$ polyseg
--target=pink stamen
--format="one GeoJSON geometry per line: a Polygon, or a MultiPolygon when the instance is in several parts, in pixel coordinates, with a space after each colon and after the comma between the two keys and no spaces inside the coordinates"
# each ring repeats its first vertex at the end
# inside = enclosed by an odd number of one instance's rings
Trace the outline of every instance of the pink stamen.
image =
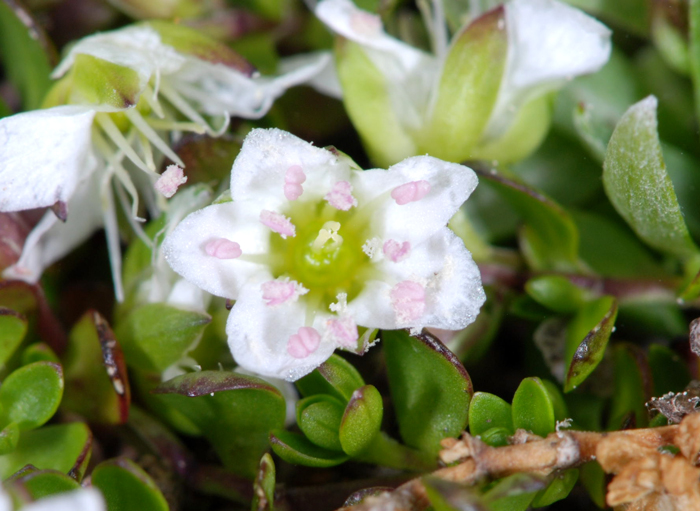
{"type": "Polygon", "coordinates": [[[224,238],[216,238],[207,242],[204,248],[207,255],[220,259],[236,259],[242,255],[242,251],[239,244],[228,239],[224,238]]]}
{"type": "Polygon", "coordinates": [[[383,248],[384,255],[392,261],[394,262],[398,262],[408,257],[410,253],[411,247],[410,242],[407,241],[402,243],[390,239],[384,243],[383,248]]]}
{"type": "Polygon", "coordinates": [[[430,182],[423,180],[413,181],[396,187],[391,193],[391,197],[395,200],[398,205],[403,205],[420,200],[428,194],[431,189],[430,182]]]}
{"type": "Polygon", "coordinates": [[[288,168],[285,174],[284,194],[288,200],[293,201],[303,194],[303,190],[301,184],[306,181],[306,176],[301,166],[295,165],[288,168]]]}
{"type": "Polygon", "coordinates": [[[179,186],[187,182],[187,177],[184,176],[183,169],[176,165],[169,165],[156,181],[153,188],[167,198],[171,198],[176,192],[179,186]]]}
{"type": "Polygon", "coordinates": [[[271,230],[280,234],[284,239],[288,236],[295,237],[295,228],[290,219],[281,214],[267,210],[262,210],[260,214],[260,222],[271,230]]]}
{"type": "Polygon", "coordinates": [[[408,281],[404,281],[395,285],[392,289],[390,293],[391,304],[395,311],[398,323],[403,324],[412,322],[420,318],[423,314],[425,310],[425,288],[416,282],[408,281]]]}
{"type": "Polygon", "coordinates": [[[340,181],[335,183],[335,184],[329,193],[324,197],[329,203],[332,206],[339,210],[346,211],[357,205],[357,201],[352,194],[352,185],[347,181],[340,181]]]}
{"type": "Polygon", "coordinates": [[[262,292],[262,296],[268,306],[273,306],[281,304],[291,299],[295,300],[302,294],[304,294],[309,291],[295,281],[283,280],[274,280],[266,282],[261,285],[262,292]]]}
{"type": "Polygon", "coordinates": [[[300,359],[306,357],[317,350],[320,344],[321,336],[313,327],[300,327],[297,334],[293,334],[289,338],[287,346],[287,351],[292,357],[300,359]]]}
{"type": "Polygon", "coordinates": [[[352,348],[356,347],[357,341],[359,336],[356,324],[351,317],[347,316],[338,319],[334,319],[327,321],[327,332],[334,342],[343,347],[352,348]]]}

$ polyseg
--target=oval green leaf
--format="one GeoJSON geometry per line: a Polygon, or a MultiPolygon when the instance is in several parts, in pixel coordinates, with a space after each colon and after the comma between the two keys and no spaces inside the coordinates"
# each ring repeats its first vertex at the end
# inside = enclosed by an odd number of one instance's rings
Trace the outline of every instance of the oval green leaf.
{"type": "Polygon", "coordinates": [[[137,509],[145,511],[168,511],[169,507],[164,497],[158,487],[149,475],[131,460],[124,458],[120,458],[102,462],[94,469],[91,475],[92,485],[101,491],[105,499],[109,511],[131,511],[137,509]]]}
{"type": "Polygon", "coordinates": [[[354,456],[360,454],[369,447],[380,430],[383,414],[383,404],[382,397],[378,390],[372,385],[367,385],[355,391],[345,410],[340,427],[339,436],[342,449],[347,455],[354,456]]]}
{"type": "Polygon", "coordinates": [[[0,307],[0,368],[4,366],[17,349],[26,335],[28,323],[26,318],[21,314],[11,309],[4,307],[0,307]]]}
{"type": "Polygon", "coordinates": [[[9,484],[15,487],[19,487],[34,500],[52,495],[79,489],[80,485],[76,480],[61,472],[54,470],[37,470],[30,466],[30,470],[24,470],[15,476],[9,479],[9,484]]]}
{"type": "Polygon", "coordinates": [[[585,297],[585,292],[580,288],[575,285],[568,279],[559,275],[548,275],[531,278],[526,284],[525,287],[526,292],[536,301],[542,305],[556,312],[564,314],[568,314],[576,312],[584,303],[585,297]]]}
{"type": "Polygon", "coordinates": [[[473,391],[471,380],[468,373],[458,359],[436,338],[428,333],[412,336],[405,331],[383,331],[383,345],[387,368],[388,377],[401,435],[406,444],[426,452],[437,455],[440,449],[440,441],[445,438],[458,436],[467,427],[469,405],[473,391]]]}
{"type": "Polygon", "coordinates": [[[7,377],[0,388],[0,404],[2,421],[5,425],[12,422],[16,423],[20,430],[27,430],[36,428],[42,425],[51,418],[56,411],[63,395],[63,373],[60,365],[49,362],[37,362],[17,369],[7,377]]]}
{"type": "Polygon", "coordinates": [[[535,377],[530,377],[523,380],[516,391],[512,403],[512,408],[513,426],[517,429],[524,429],[542,437],[545,437],[555,429],[555,422],[554,407],[548,391],[540,379],[535,377]]]}
{"type": "Polygon", "coordinates": [[[496,395],[484,392],[476,392],[471,400],[469,412],[469,428],[472,436],[482,435],[487,431],[493,428],[504,428],[511,436],[514,432],[511,405],[496,395]]]}
{"type": "Polygon", "coordinates": [[[343,463],[349,459],[347,455],[341,452],[328,450],[313,444],[303,436],[283,430],[275,430],[270,435],[269,440],[273,451],[281,458],[289,463],[320,468],[331,467],[343,463]]]}
{"type": "Polygon", "coordinates": [[[326,449],[337,451],[341,451],[342,448],[339,436],[339,430],[343,416],[344,408],[342,404],[329,396],[315,396],[308,398],[316,402],[302,405],[303,409],[298,413],[297,420],[298,425],[301,430],[311,442],[326,449]],[[318,398],[328,398],[326,399],[316,399],[318,398]]]}
{"type": "Polygon", "coordinates": [[[575,485],[579,475],[578,469],[568,469],[556,475],[550,484],[536,495],[531,504],[533,508],[538,508],[548,506],[567,497],[575,485]]]}

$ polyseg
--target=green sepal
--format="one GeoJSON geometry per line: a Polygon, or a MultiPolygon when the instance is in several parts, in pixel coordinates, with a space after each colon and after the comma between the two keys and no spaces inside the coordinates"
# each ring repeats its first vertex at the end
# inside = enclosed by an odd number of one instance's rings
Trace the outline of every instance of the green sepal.
{"type": "Polygon", "coordinates": [[[143,85],[137,71],[88,54],[77,54],[71,70],[71,77],[73,89],[71,101],[86,104],[107,106],[117,110],[123,110],[135,106],[138,102],[143,85]]]}
{"type": "Polygon", "coordinates": [[[316,395],[298,401],[296,414],[298,426],[311,442],[323,448],[334,451],[342,451],[339,435],[339,431],[345,407],[340,401],[328,395],[316,395]]]}

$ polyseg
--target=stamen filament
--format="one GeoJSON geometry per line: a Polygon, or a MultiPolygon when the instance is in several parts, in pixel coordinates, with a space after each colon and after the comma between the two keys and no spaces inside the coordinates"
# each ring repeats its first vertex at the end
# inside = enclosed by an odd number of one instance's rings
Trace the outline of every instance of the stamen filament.
{"type": "Polygon", "coordinates": [[[153,152],[150,144],[148,140],[143,133],[139,133],[139,142],[140,142],[146,164],[150,167],[155,168],[155,164],[153,156],[153,152]]]}
{"type": "Polygon", "coordinates": [[[125,109],[125,114],[138,130],[157,148],[161,151],[161,153],[180,166],[183,167],[185,166],[181,159],[177,155],[158,135],[144,120],[140,113],[135,109],[125,109]]]}
{"type": "Polygon", "coordinates": [[[105,133],[119,149],[121,149],[126,157],[130,159],[136,166],[146,172],[155,172],[155,167],[149,168],[137,154],[123,135],[119,129],[114,123],[108,114],[98,113],[95,117],[98,123],[105,133]]]}
{"type": "Polygon", "coordinates": [[[161,86],[161,92],[172,105],[190,120],[204,127],[210,135],[215,136],[221,135],[228,126],[229,118],[226,115],[224,125],[219,130],[215,130],[206,122],[204,118],[197,113],[174,89],[163,83],[161,86]]]}
{"type": "MultiPolygon", "coordinates": [[[[126,215],[127,220],[137,236],[152,250],[154,249],[153,242],[146,234],[137,220],[133,215],[126,215]]],[[[115,187],[120,204],[124,211],[128,211],[130,207],[124,188],[121,182],[115,183],[115,187]]]]}
{"type": "Polygon", "coordinates": [[[152,127],[157,130],[172,131],[193,132],[197,134],[202,134],[206,133],[206,129],[197,123],[191,122],[181,122],[149,118],[145,118],[146,122],[152,127]]]}
{"type": "Polygon", "coordinates": [[[114,284],[116,300],[121,303],[124,299],[124,293],[121,278],[122,271],[120,246],[118,225],[117,221],[115,208],[110,186],[111,174],[107,172],[101,184],[100,189],[104,223],[112,276],[114,284]]]}
{"type": "Polygon", "coordinates": [[[159,118],[163,119],[165,116],[164,112],[157,98],[157,94],[155,90],[151,88],[149,84],[147,84],[142,95],[145,99],[148,104],[154,112],[159,118]]]}

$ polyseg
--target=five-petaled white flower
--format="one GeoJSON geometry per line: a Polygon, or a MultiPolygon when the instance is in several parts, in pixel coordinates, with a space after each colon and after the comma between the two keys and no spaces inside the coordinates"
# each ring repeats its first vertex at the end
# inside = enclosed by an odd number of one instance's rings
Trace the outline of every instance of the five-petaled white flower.
{"type": "Polygon", "coordinates": [[[478,181],[472,169],[426,156],[412,157],[386,170],[376,169],[363,171],[339,151],[317,148],[284,131],[257,129],[249,133],[231,171],[231,201],[210,206],[187,216],[162,243],[166,260],[178,274],[212,294],[236,300],[227,324],[228,343],[238,364],[256,373],[294,381],[315,369],[337,349],[364,350],[357,328],[383,329],[435,327],[454,330],[463,328],[473,321],[485,299],[479,271],[461,240],[445,225],[474,189],[478,181]]]}
{"type": "Polygon", "coordinates": [[[434,53],[427,53],[385,33],[380,17],[357,8],[351,0],[321,0],[315,7],[316,16],[340,37],[336,50],[338,75],[346,108],[373,159],[384,166],[417,154],[428,154],[451,161],[485,159],[505,162],[519,160],[535,149],[548,131],[551,107],[546,94],[561,87],[573,77],[596,71],[606,63],[611,52],[610,32],[604,25],[574,8],[553,0],[512,0],[478,18],[460,30],[449,40],[441,0],[432,0],[433,11],[423,4],[434,53]]]}
{"type": "Polygon", "coordinates": [[[46,267],[63,256],[101,226],[105,225],[117,298],[121,301],[123,293],[120,285],[121,262],[114,195],[125,210],[134,230],[147,241],[137,222],[140,197],[146,201],[153,217],[166,207],[165,198],[171,196],[186,179],[178,166],[161,177],[156,172],[158,159],[164,155],[182,167],[182,162],[170,147],[170,136],[186,131],[216,135],[227,128],[229,116],[257,118],[265,114],[275,99],[289,87],[308,81],[328,65],[330,54],[301,55],[284,64],[285,74],[275,78],[257,76],[253,67],[235,52],[187,27],[154,21],[88,37],[76,43],[53,73],[53,78],[60,78],[47,97],[49,108],[18,114],[0,120],[0,211],[15,211],[52,206],[55,214],[48,212],[27,238],[20,260],[4,272],[4,277],[36,282],[46,267]],[[216,129],[206,120],[206,115],[218,117],[216,129]],[[131,168],[142,169],[143,173],[131,174],[131,168]]]}

